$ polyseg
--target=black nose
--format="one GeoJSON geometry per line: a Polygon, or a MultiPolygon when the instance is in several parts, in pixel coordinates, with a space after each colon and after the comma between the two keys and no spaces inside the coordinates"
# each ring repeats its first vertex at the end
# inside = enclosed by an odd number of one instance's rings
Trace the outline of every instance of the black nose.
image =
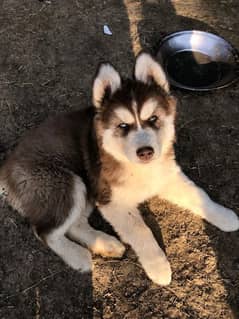
{"type": "Polygon", "coordinates": [[[144,161],[148,161],[149,160],[153,157],[154,151],[152,147],[147,146],[145,147],[139,148],[136,152],[137,156],[141,159],[140,160],[144,161]]]}

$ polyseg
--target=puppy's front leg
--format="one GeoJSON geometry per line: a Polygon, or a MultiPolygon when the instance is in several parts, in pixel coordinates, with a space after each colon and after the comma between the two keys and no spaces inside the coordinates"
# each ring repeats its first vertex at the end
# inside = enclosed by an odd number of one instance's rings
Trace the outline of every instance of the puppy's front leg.
{"type": "Polygon", "coordinates": [[[239,220],[237,216],[233,211],[218,204],[211,200],[209,196],[202,189],[198,187],[179,169],[175,174],[171,175],[167,183],[161,191],[159,195],[160,197],[165,199],[200,216],[212,224],[216,226],[220,229],[227,232],[231,231],[235,231],[239,229],[239,220]]]}
{"type": "Polygon", "coordinates": [[[112,225],[123,241],[130,245],[136,253],[141,263],[149,278],[154,282],[161,285],[166,285],[170,283],[171,279],[171,270],[170,265],[162,249],[158,245],[152,233],[143,220],[137,208],[127,207],[127,205],[122,205],[122,203],[113,203],[100,207],[100,210],[105,219],[112,225]]]}

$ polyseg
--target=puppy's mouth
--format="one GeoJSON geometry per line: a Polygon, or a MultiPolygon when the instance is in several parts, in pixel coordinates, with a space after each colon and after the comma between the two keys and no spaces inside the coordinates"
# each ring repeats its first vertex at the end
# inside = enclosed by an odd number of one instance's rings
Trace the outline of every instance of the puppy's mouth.
{"type": "Polygon", "coordinates": [[[152,162],[154,160],[152,159],[148,160],[140,160],[139,163],[142,164],[148,164],[152,162]]]}

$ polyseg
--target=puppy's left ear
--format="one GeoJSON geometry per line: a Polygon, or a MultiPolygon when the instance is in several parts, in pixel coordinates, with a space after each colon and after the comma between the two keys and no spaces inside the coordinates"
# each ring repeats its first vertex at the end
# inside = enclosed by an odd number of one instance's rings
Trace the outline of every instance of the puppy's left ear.
{"type": "Polygon", "coordinates": [[[151,84],[152,80],[158,85],[168,94],[170,93],[169,84],[166,75],[159,63],[155,61],[155,60],[150,54],[146,53],[142,52],[144,53],[140,53],[136,60],[134,73],[136,80],[140,81],[146,84],[151,84]]]}
{"type": "Polygon", "coordinates": [[[102,63],[99,68],[93,83],[93,103],[96,108],[100,108],[105,98],[109,97],[117,90],[121,87],[121,78],[119,74],[111,64],[107,63],[102,63]]]}

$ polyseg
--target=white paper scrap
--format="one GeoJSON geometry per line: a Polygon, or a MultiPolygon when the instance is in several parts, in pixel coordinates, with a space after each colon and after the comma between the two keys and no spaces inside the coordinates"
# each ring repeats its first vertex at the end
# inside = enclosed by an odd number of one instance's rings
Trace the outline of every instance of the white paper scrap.
{"type": "Polygon", "coordinates": [[[104,34],[108,35],[112,35],[112,33],[109,27],[107,26],[109,25],[104,25],[103,30],[104,34]]]}

